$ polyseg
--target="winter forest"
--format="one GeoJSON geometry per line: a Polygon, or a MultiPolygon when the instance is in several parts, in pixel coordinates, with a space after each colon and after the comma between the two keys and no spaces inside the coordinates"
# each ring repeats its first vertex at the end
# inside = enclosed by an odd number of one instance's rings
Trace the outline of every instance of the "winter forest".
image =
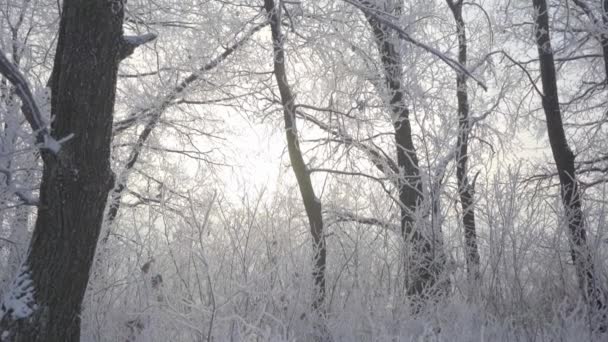
{"type": "Polygon", "coordinates": [[[62,0],[0,0],[0,342],[292,341],[607,341],[608,329],[608,0],[62,0]]]}

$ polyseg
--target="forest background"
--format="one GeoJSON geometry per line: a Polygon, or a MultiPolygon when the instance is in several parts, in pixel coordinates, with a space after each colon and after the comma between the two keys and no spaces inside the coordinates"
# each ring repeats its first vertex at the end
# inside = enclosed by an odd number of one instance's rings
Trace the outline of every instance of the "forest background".
{"type": "Polygon", "coordinates": [[[405,1],[169,0],[93,1],[0,0],[0,123],[0,290],[3,294],[1,341],[416,341],[544,341],[601,340],[606,337],[608,174],[608,1],[569,0],[405,1]]]}

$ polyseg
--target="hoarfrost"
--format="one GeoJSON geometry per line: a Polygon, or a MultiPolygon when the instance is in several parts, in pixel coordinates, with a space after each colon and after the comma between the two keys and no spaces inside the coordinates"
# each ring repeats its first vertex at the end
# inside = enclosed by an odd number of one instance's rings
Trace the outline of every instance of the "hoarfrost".
{"type": "Polygon", "coordinates": [[[35,291],[30,271],[27,266],[21,266],[20,271],[3,297],[2,304],[0,310],[0,319],[4,318],[5,315],[10,314],[12,319],[23,319],[29,317],[37,308],[34,297],[35,291]]]}

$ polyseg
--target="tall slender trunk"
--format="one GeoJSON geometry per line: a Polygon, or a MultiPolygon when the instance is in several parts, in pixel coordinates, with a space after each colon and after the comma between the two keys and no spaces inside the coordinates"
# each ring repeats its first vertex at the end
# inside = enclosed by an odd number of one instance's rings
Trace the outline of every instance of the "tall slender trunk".
{"type": "Polygon", "coordinates": [[[571,253],[578,280],[582,293],[588,304],[593,321],[593,329],[606,330],[605,298],[597,277],[592,256],[587,241],[584,217],[581,206],[580,190],[575,176],[574,155],[568,144],[563,126],[559,103],[555,64],[550,38],[549,23],[547,5],[545,0],[533,0],[535,15],[535,36],[539,55],[541,79],[543,87],[542,105],[544,109],[550,145],[558,173],[561,186],[561,197],[565,212],[568,225],[571,253]]]}
{"type": "MultiPolygon", "coordinates": [[[[468,141],[470,130],[469,105],[467,85],[467,76],[462,72],[458,72],[456,78],[458,110],[458,133],[457,142],[456,161],[458,189],[462,210],[462,220],[464,229],[465,245],[465,257],[467,268],[467,274],[471,286],[475,286],[480,277],[480,259],[477,242],[477,237],[475,221],[474,198],[474,191],[469,181],[467,165],[468,159],[468,141]]],[[[458,38],[458,60],[460,64],[466,67],[467,61],[467,43],[465,23],[462,16],[463,0],[458,0],[455,2],[451,0],[446,0],[455,20],[458,38]]]]}
{"type": "Polygon", "coordinates": [[[411,246],[407,261],[408,265],[407,294],[411,296],[417,296],[426,295],[428,291],[435,292],[445,259],[442,248],[434,241],[425,236],[420,229],[420,223],[416,219],[416,215],[424,199],[417,154],[414,146],[408,108],[405,102],[404,93],[401,82],[402,78],[401,56],[390,30],[364,11],[367,20],[373,32],[380,57],[384,73],[385,84],[390,96],[389,103],[394,126],[397,155],[397,163],[399,170],[398,188],[401,211],[401,231],[406,247],[411,246]]]}
{"type": "Polygon", "coordinates": [[[313,243],[313,270],[314,292],[312,306],[317,314],[324,316],[325,312],[324,306],[326,287],[325,271],[326,267],[326,244],[323,232],[322,206],[320,200],[316,197],[308,169],[304,161],[299,144],[296,123],[296,113],[295,100],[287,80],[287,75],[285,67],[285,54],[283,46],[283,36],[281,30],[280,11],[275,5],[273,0],[264,0],[265,8],[268,14],[272,35],[274,58],[274,72],[281,98],[283,108],[286,136],[291,164],[296,177],[309,222],[313,243]]]}

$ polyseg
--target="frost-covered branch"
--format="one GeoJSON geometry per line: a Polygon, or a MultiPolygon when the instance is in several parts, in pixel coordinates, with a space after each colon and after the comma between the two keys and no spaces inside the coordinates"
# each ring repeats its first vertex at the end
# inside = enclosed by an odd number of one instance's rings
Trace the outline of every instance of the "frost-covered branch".
{"type": "MultiPolygon", "coordinates": [[[[0,322],[24,319],[33,314],[38,307],[35,301],[35,289],[31,277],[31,273],[27,267],[28,266],[22,266],[17,276],[7,290],[3,297],[0,309],[0,322]]],[[[3,341],[9,341],[6,338],[5,331],[0,331],[1,334],[0,339],[3,341]]]]}
{"type": "Polygon", "coordinates": [[[265,22],[255,26],[235,43],[227,48],[220,54],[191,74],[181,82],[168,94],[161,99],[160,103],[150,107],[141,111],[142,115],[132,115],[126,119],[114,124],[114,135],[129,128],[138,123],[142,117],[149,117],[149,120],[140,134],[130,152],[123,169],[118,176],[116,184],[110,195],[110,202],[106,216],[106,221],[110,228],[104,236],[103,241],[107,241],[108,237],[111,233],[111,225],[118,213],[121,203],[122,193],[127,186],[127,182],[131,171],[138,160],[141,152],[152,132],[156,127],[162,115],[175,101],[178,97],[182,94],[194,83],[200,79],[203,74],[217,67],[247,42],[257,32],[268,24],[265,22]]]}
{"type": "Polygon", "coordinates": [[[191,74],[181,82],[168,94],[158,104],[152,108],[145,109],[136,114],[132,114],[127,118],[114,124],[114,134],[120,133],[138,123],[142,118],[151,117],[151,122],[159,119],[154,119],[160,116],[177,98],[181,94],[192,84],[200,79],[203,74],[215,68],[230,56],[242,46],[257,32],[268,24],[265,22],[255,26],[251,30],[235,43],[227,48],[219,55],[201,67],[195,72],[191,74]]]}
{"type": "Polygon", "coordinates": [[[458,73],[463,73],[472,79],[483,89],[487,91],[487,87],[484,82],[475,77],[468,69],[457,61],[438,50],[415,39],[398,25],[394,23],[390,16],[374,8],[374,6],[367,1],[355,0],[343,0],[361,10],[363,13],[396,32],[400,38],[428,52],[437,57],[458,73]]]}
{"type": "Polygon", "coordinates": [[[374,177],[374,176],[361,172],[353,172],[338,170],[323,168],[312,168],[307,171],[310,173],[321,172],[341,175],[350,176],[358,176],[370,179],[379,182],[381,182],[385,180],[389,180],[389,178],[374,177]]]}
{"type": "Polygon", "coordinates": [[[353,145],[365,153],[376,168],[390,178],[392,178],[400,172],[394,160],[383,151],[372,143],[371,145],[364,144],[358,141],[346,133],[340,130],[334,130],[328,125],[315,118],[315,117],[301,111],[297,111],[297,115],[314,124],[321,129],[337,138],[341,142],[346,145],[353,145]]]}
{"type": "Polygon", "coordinates": [[[130,56],[134,52],[136,48],[142,45],[152,41],[156,39],[157,35],[153,33],[147,33],[147,34],[135,36],[123,36],[121,44],[119,54],[119,59],[122,60],[130,56]]]}
{"type": "Polygon", "coordinates": [[[50,135],[49,131],[44,122],[40,109],[37,104],[30,88],[25,78],[21,73],[7,58],[2,50],[0,50],[0,74],[4,76],[15,88],[15,92],[22,102],[22,111],[32,130],[36,135],[36,142],[41,149],[45,149],[58,154],[60,147],[60,142],[56,140],[50,135]]]}
{"type": "Polygon", "coordinates": [[[324,213],[331,217],[328,227],[334,224],[345,222],[354,222],[365,225],[377,226],[388,230],[396,233],[400,233],[400,226],[394,223],[385,221],[372,217],[361,216],[345,210],[338,210],[334,211],[328,211],[324,213]]]}

